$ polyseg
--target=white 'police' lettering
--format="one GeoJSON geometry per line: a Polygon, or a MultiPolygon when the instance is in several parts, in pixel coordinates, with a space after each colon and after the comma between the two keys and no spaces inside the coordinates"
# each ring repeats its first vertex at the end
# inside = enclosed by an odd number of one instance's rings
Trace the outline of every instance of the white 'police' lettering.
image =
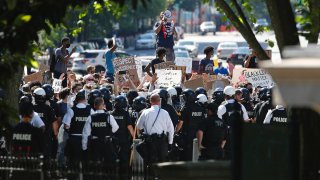
{"type": "Polygon", "coordinates": [[[119,119],[123,120],[124,118],[124,116],[114,116],[115,119],[119,119]]]}
{"type": "Polygon", "coordinates": [[[94,127],[106,127],[106,122],[93,122],[92,125],[94,127]]]}
{"type": "Polygon", "coordinates": [[[202,112],[192,112],[192,116],[195,117],[193,116],[198,117],[202,116],[202,112]]]}
{"type": "Polygon", "coordinates": [[[216,126],[218,127],[222,127],[223,126],[223,122],[219,121],[215,121],[216,126]]]}
{"type": "Polygon", "coordinates": [[[286,123],[287,122],[287,118],[275,117],[273,117],[273,121],[276,122],[281,122],[286,123]]]}
{"type": "Polygon", "coordinates": [[[74,120],[78,121],[83,122],[87,120],[87,117],[76,117],[76,119],[74,120]]]}
{"type": "Polygon", "coordinates": [[[31,134],[22,134],[14,133],[13,136],[13,140],[30,141],[31,141],[31,134]]]}
{"type": "Polygon", "coordinates": [[[39,117],[42,118],[44,117],[44,114],[42,113],[38,113],[39,117]]]}

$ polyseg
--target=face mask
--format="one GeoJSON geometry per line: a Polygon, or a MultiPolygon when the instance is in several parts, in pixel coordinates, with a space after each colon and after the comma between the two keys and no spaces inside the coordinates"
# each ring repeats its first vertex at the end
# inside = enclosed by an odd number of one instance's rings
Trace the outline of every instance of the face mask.
{"type": "Polygon", "coordinates": [[[66,44],[66,48],[69,48],[70,46],[70,44],[66,44]]]}

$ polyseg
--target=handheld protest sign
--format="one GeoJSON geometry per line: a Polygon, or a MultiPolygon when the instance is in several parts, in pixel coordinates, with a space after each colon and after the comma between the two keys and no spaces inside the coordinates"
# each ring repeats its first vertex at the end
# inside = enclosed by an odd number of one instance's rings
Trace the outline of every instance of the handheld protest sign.
{"type": "Polygon", "coordinates": [[[44,72],[40,71],[26,76],[24,76],[23,81],[24,79],[25,83],[38,81],[42,83],[43,77],[43,73],[44,72]]]}
{"type": "Polygon", "coordinates": [[[170,68],[171,65],[175,65],[174,64],[173,62],[165,62],[157,64],[154,65],[155,69],[166,69],[170,68]]]}
{"type": "Polygon", "coordinates": [[[232,83],[235,84],[239,84],[243,83],[248,82],[252,83],[253,87],[261,86],[262,87],[270,87],[274,85],[275,84],[272,78],[272,77],[266,70],[262,69],[241,68],[240,68],[235,68],[233,72],[232,83]]]}
{"type": "Polygon", "coordinates": [[[54,89],[54,93],[59,93],[61,91],[62,87],[62,80],[58,79],[54,79],[53,81],[52,88],[54,89]]]}
{"type": "Polygon", "coordinates": [[[191,88],[189,89],[195,90],[199,87],[204,87],[203,80],[203,78],[202,77],[195,79],[186,81],[184,84],[184,86],[187,88],[191,88]]]}
{"type": "Polygon", "coordinates": [[[158,78],[157,83],[160,87],[172,87],[176,85],[180,85],[181,83],[181,78],[182,74],[181,70],[169,70],[161,69],[156,71],[157,75],[158,78]]]}
{"type": "Polygon", "coordinates": [[[192,59],[190,58],[176,58],[175,61],[175,65],[178,66],[182,66],[186,67],[186,68],[185,72],[188,73],[192,73],[192,59]]]}
{"type": "MultiPolygon", "coordinates": [[[[134,57],[130,56],[131,57],[119,58],[115,58],[113,61],[115,72],[126,71],[128,76],[135,86],[138,86],[140,83],[139,77],[137,71],[136,65],[135,62],[134,57]]],[[[122,75],[119,75],[117,72],[115,78],[116,78],[119,85],[120,86],[126,86],[131,87],[131,84],[128,79],[124,78],[126,77],[122,75]]]]}

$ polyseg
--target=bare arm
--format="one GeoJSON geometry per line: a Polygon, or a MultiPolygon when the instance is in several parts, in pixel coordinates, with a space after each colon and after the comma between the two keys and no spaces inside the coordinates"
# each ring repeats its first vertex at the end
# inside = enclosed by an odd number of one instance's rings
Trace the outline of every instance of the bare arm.
{"type": "Polygon", "coordinates": [[[110,50],[112,53],[115,52],[115,51],[117,47],[116,43],[110,50]]]}
{"type": "Polygon", "coordinates": [[[155,27],[155,32],[157,35],[160,31],[162,27],[163,23],[163,21],[161,21],[160,25],[156,28],[155,27]]]}
{"type": "Polygon", "coordinates": [[[249,67],[250,62],[252,58],[252,56],[250,55],[245,62],[244,67],[247,68],[249,67]]]}
{"type": "Polygon", "coordinates": [[[65,63],[67,63],[71,56],[76,50],[76,47],[74,47],[71,52],[72,53],[70,53],[67,55],[63,57],[61,57],[61,60],[65,63]]]}
{"type": "Polygon", "coordinates": [[[145,70],[150,77],[154,76],[153,75],[150,71],[151,64],[148,64],[145,68],[145,70]]]}
{"type": "Polygon", "coordinates": [[[133,139],[134,137],[134,133],[135,135],[133,127],[131,126],[133,125],[128,125],[127,128],[130,133],[130,134],[132,137],[133,139]]]}
{"type": "Polygon", "coordinates": [[[199,130],[198,131],[196,135],[198,139],[198,143],[199,149],[203,148],[202,143],[203,135],[203,131],[199,130]]]}
{"type": "Polygon", "coordinates": [[[181,130],[183,123],[184,122],[180,120],[177,125],[176,128],[175,132],[177,133],[178,132],[181,130]]]}

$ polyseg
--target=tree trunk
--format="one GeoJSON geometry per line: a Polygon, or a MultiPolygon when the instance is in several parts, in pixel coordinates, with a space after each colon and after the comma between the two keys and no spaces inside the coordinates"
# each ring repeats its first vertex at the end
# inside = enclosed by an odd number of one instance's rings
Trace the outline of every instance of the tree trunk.
{"type": "MultiPolygon", "coordinates": [[[[240,21],[236,14],[235,14],[231,8],[225,1],[226,0],[216,0],[216,4],[223,10],[228,18],[239,32],[240,32],[246,41],[247,41],[251,48],[256,51],[258,56],[259,60],[266,60],[270,59],[259,43],[252,31],[253,30],[248,30],[240,21]]],[[[243,21],[246,21],[246,19],[243,19],[243,21]]]]}
{"type": "Polygon", "coordinates": [[[309,38],[308,36],[309,43],[316,44],[317,44],[319,36],[320,28],[320,1],[318,0],[309,0],[310,17],[312,26],[310,34],[309,38]]]}
{"type": "Polygon", "coordinates": [[[267,6],[268,10],[271,20],[272,26],[274,30],[279,48],[281,56],[282,58],[282,52],[285,46],[292,46],[299,45],[299,39],[297,31],[296,25],[292,8],[289,0],[267,0],[267,6]]]}

